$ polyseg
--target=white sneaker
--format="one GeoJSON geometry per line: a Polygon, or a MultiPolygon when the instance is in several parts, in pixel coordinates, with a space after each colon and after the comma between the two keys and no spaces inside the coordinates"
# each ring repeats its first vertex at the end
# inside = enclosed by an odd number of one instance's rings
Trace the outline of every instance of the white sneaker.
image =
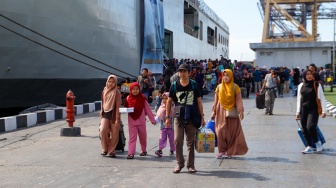
{"type": "Polygon", "coordinates": [[[310,154],[314,153],[314,149],[312,147],[308,146],[305,150],[302,151],[303,154],[310,154]]]}
{"type": "Polygon", "coordinates": [[[316,152],[320,153],[321,151],[322,153],[323,148],[321,142],[319,141],[315,143],[316,147],[316,152]]]}

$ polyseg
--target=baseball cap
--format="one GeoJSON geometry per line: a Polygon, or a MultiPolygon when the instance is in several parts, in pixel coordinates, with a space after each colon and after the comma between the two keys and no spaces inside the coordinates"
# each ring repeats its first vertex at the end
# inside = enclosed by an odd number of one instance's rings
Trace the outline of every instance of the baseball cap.
{"type": "Polygon", "coordinates": [[[181,64],[178,69],[178,71],[183,70],[191,71],[190,70],[190,66],[186,64],[181,64]]]}

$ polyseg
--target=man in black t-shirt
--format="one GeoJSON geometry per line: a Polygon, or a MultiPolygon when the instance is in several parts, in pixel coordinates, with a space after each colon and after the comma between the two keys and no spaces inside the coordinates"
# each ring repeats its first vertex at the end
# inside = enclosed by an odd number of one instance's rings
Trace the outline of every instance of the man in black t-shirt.
{"type": "Polygon", "coordinates": [[[194,125],[194,121],[195,117],[191,117],[197,113],[191,113],[186,110],[187,108],[191,109],[193,105],[198,108],[200,123],[204,127],[205,123],[203,115],[203,110],[202,101],[200,95],[200,91],[195,81],[189,79],[190,66],[186,64],[180,65],[178,70],[179,78],[176,82],[171,85],[169,97],[166,106],[166,118],[165,125],[170,126],[171,122],[171,118],[174,114],[170,114],[172,102],[176,105],[175,111],[174,124],[174,141],[176,149],[176,156],[177,164],[173,171],[175,173],[179,173],[185,165],[185,160],[183,155],[183,151],[184,133],[186,134],[186,141],[188,149],[187,167],[189,172],[193,173],[197,172],[194,165],[195,155],[195,151],[194,146],[196,131],[198,125],[194,125]],[[181,113],[180,114],[184,117],[176,117],[178,109],[184,109],[181,113]]]}

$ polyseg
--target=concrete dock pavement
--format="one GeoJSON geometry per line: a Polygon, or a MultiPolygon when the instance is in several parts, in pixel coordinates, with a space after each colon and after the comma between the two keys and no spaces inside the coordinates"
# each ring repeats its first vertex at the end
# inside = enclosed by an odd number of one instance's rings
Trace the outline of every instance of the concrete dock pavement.
{"type": "MultiPolygon", "coordinates": [[[[148,145],[147,149],[148,155],[144,157],[139,157],[140,147],[137,143],[137,152],[134,160],[127,160],[128,130],[127,117],[124,113],[122,117],[126,138],[125,152],[116,152],[117,158],[102,157],[100,154],[101,150],[98,134],[98,126],[100,122],[99,113],[95,112],[76,116],[75,126],[81,127],[81,137],[60,137],[60,129],[67,126],[66,120],[59,120],[37,126],[6,133],[0,134],[0,187],[335,187],[336,172],[336,143],[335,139],[336,127],[336,120],[331,115],[319,120],[319,126],[326,139],[323,154],[300,154],[304,147],[297,133],[297,125],[294,119],[297,99],[286,93],[283,98],[277,98],[275,102],[274,116],[265,115],[263,110],[255,109],[255,98],[253,92],[248,99],[244,99],[245,117],[242,123],[249,150],[245,156],[237,156],[231,159],[216,159],[217,150],[213,153],[196,153],[195,166],[198,172],[193,174],[189,173],[185,167],[180,173],[175,175],[172,171],[175,166],[175,156],[169,156],[169,146],[163,150],[163,157],[159,158],[153,153],[158,149],[159,127],[147,122],[148,145]]],[[[206,120],[210,117],[213,100],[213,93],[204,96],[203,103],[206,120]]],[[[186,146],[183,152],[186,153],[186,146]]]]}

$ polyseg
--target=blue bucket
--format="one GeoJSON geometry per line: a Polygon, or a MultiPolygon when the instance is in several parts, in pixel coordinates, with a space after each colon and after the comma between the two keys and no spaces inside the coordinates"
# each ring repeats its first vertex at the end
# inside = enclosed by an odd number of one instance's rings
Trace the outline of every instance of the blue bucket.
{"type": "Polygon", "coordinates": [[[215,134],[215,147],[217,147],[217,138],[215,130],[215,121],[214,120],[210,120],[206,122],[205,128],[211,129],[215,134]]]}

